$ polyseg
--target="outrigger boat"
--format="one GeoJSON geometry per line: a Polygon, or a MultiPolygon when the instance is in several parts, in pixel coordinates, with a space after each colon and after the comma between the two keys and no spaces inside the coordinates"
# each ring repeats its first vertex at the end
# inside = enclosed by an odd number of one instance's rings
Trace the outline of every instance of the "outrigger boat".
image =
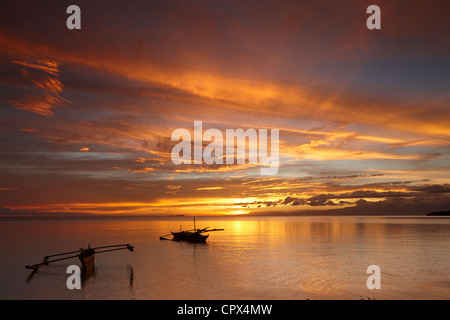
{"type": "Polygon", "coordinates": [[[160,237],[160,240],[184,241],[186,241],[198,243],[206,242],[206,240],[209,236],[209,234],[202,234],[204,233],[216,231],[222,231],[225,229],[207,229],[210,227],[208,227],[201,229],[197,229],[195,226],[195,216],[194,219],[194,229],[189,230],[185,230],[183,231],[181,225],[180,227],[180,231],[178,232],[172,232],[171,230],[171,233],[160,237]],[[172,239],[168,239],[165,237],[172,235],[173,237],[172,239]]]}
{"type": "Polygon", "coordinates": [[[84,271],[89,271],[93,269],[95,265],[94,258],[96,254],[127,249],[131,252],[133,252],[134,248],[131,244],[121,244],[119,245],[113,245],[91,248],[89,244],[87,249],[81,248],[78,250],[62,253],[50,255],[45,256],[42,262],[37,264],[29,265],[26,266],[27,269],[32,269],[36,271],[43,266],[47,265],[54,262],[73,258],[77,258],[80,260],[82,267],[84,271]],[[60,257],[55,259],[50,260],[48,259],[54,257],[60,257]]]}

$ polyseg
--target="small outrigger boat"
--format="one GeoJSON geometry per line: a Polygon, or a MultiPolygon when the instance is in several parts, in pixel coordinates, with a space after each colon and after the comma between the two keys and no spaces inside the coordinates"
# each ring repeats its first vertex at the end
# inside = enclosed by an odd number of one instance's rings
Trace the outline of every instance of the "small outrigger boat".
{"type": "Polygon", "coordinates": [[[180,231],[178,232],[172,232],[171,230],[171,233],[160,237],[160,240],[184,241],[185,241],[197,243],[204,243],[209,236],[209,234],[202,234],[205,233],[215,231],[222,231],[225,229],[207,229],[210,227],[208,227],[201,229],[197,229],[195,226],[195,216],[194,219],[194,229],[190,230],[187,230],[183,231],[180,225],[180,231]],[[172,239],[168,239],[165,237],[172,235],[173,237],[172,239]]]}
{"type": "Polygon", "coordinates": [[[80,260],[83,270],[87,272],[93,269],[95,265],[94,258],[96,254],[114,251],[127,249],[131,252],[133,252],[134,248],[131,244],[121,244],[119,245],[113,245],[91,248],[89,244],[87,249],[80,248],[79,250],[45,256],[42,262],[37,264],[29,265],[26,266],[27,269],[32,269],[36,271],[41,267],[53,262],[74,258],[78,258],[80,260]],[[61,257],[55,259],[49,260],[50,257],[61,257]],[[100,250],[105,249],[107,250],[100,250]]]}

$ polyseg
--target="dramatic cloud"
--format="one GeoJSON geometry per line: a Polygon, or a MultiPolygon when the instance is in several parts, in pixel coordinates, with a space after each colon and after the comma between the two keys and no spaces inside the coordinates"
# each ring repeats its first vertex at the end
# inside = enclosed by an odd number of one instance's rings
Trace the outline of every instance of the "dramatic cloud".
{"type": "Polygon", "coordinates": [[[20,70],[22,78],[27,84],[32,87],[28,90],[34,93],[27,93],[19,99],[10,101],[13,106],[19,109],[30,111],[43,116],[52,116],[53,114],[52,109],[61,104],[68,101],[61,97],[62,90],[63,92],[62,83],[58,80],[59,68],[58,70],[59,65],[56,61],[50,60],[39,60],[34,63],[30,63],[22,61],[11,61],[14,63],[23,67],[20,70]]]}
{"type": "Polygon", "coordinates": [[[190,213],[194,214],[263,213],[276,209],[284,213],[305,210],[355,210],[368,207],[388,210],[415,203],[418,210],[428,211],[438,203],[443,208],[447,207],[450,178],[450,60],[447,31],[450,27],[445,1],[378,1],[382,11],[382,30],[372,31],[365,28],[367,1],[243,1],[239,2],[183,1],[78,1],[82,14],[82,30],[68,30],[66,9],[70,2],[53,0],[43,5],[37,2],[4,0],[0,6],[0,156],[1,175],[0,204],[12,212],[19,210],[66,213],[151,214],[190,213]],[[280,129],[280,169],[275,177],[261,177],[259,165],[246,163],[238,165],[175,165],[171,160],[173,129],[184,128],[192,132],[194,121],[202,120],[204,129],[280,129]]]}

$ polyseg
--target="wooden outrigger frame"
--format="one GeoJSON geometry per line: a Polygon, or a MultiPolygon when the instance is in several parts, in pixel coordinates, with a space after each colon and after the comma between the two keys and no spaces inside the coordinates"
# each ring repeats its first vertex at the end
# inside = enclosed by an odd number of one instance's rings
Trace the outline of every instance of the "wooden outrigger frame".
{"type": "Polygon", "coordinates": [[[39,263],[25,266],[28,269],[32,269],[37,271],[41,267],[49,264],[55,262],[75,258],[79,258],[80,261],[84,270],[87,271],[94,267],[94,258],[95,254],[121,250],[128,249],[131,253],[134,249],[133,245],[128,244],[120,244],[116,245],[111,245],[92,248],[88,244],[88,248],[85,249],[81,248],[78,250],[68,252],[49,255],[43,257],[43,261],[39,263]],[[59,258],[48,260],[55,257],[59,257],[59,258]]]}

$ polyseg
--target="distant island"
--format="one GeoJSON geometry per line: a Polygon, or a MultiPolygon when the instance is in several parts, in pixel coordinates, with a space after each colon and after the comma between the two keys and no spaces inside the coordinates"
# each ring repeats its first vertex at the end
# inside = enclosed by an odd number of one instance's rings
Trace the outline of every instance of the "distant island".
{"type": "Polygon", "coordinates": [[[450,211],[439,211],[441,212],[436,212],[428,213],[427,216],[450,216],[450,211]]]}

